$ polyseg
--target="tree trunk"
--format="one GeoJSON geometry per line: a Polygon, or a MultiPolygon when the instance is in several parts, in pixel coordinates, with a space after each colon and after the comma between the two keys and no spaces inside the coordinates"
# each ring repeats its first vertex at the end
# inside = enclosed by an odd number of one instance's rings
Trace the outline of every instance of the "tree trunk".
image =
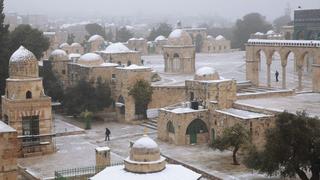
{"type": "Polygon", "coordinates": [[[239,150],[239,147],[235,147],[233,151],[233,165],[240,165],[237,160],[237,159],[236,155],[238,150],[239,150]]]}
{"type": "Polygon", "coordinates": [[[298,168],[297,170],[296,168],[296,171],[298,175],[301,180],[309,180],[306,174],[305,173],[305,172],[298,168]]]}

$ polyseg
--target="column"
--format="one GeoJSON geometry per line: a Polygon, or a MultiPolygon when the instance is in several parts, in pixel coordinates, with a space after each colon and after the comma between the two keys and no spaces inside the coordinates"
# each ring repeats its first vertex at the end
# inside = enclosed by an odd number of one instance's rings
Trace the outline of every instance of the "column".
{"type": "Polygon", "coordinates": [[[302,78],[303,70],[303,66],[297,66],[298,74],[298,90],[302,90],[302,78]]]}
{"type": "Polygon", "coordinates": [[[270,87],[271,87],[271,64],[269,63],[267,63],[267,86],[270,87]]]}
{"type": "Polygon", "coordinates": [[[282,65],[282,89],[286,89],[286,65],[282,65]]]}

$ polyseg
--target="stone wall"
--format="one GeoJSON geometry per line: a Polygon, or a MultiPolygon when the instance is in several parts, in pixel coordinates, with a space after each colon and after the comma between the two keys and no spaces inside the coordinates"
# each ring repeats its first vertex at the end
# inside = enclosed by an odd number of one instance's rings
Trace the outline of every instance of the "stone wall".
{"type": "Polygon", "coordinates": [[[106,62],[115,63],[123,65],[134,64],[141,65],[141,53],[139,52],[132,51],[132,52],[114,53],[106,53],[102,51],[103,52],[99,52],[99,54],[105,61],[106,62]]]}
{"type": "Polygon", "coordinates": [[[185,86],[152,86],[153,90],[152,101],[149,103],[148,108],[160,108],[182,102],[185,100],[185,86]]]}
{"type": "Polygon", "coordinates": [[[17,135],[17,131],[16,131],[12,128],[4,123],[4,122],[0,121],[0,179],[3,180],[16,180],[17,178],[17,152],[19,148],[18,146],[17,135]]]}

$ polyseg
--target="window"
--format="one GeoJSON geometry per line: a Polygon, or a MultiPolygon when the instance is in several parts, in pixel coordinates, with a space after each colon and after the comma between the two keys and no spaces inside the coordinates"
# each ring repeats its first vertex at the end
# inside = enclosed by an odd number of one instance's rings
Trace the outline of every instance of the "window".
{"type": "Polygon", "coordinates": [[[62,73],[63,75],[67,73],[66,72],[65,70],[62,70],[62,73]]]}
{"type": "Polygon", "coordinates": [[[9,120],[7,115],[4,115],[4,123],[9,124],[9,120]]]}
{"type": "Polygon", "coordinates": [[[32,94],[31,91],[27,91],[26,94],[26,99],[31,99],[32,98],[32,94]]]}
{"type": "MultiPolygon", "coordinates": [[[[22,117],[22,135],[25,136],[30,136],[39,135],[39,116],[24,116],[26,117],[22,117]]],[[[39,137],[28,137],[23,139],[24,142],[37,141],[39,141],[39,137]]]]}
{"type": "Polygon", "coordinates": [[[112,79],[115,79],[116,77],[116,75],[114,74],[112,74],[112,79]]]}
{"type": "Polygon", "coordinates": [[[167,124],[167,131],[170,133],[175,133],[175,130],[172,122],[170,120],[167,124]]]}

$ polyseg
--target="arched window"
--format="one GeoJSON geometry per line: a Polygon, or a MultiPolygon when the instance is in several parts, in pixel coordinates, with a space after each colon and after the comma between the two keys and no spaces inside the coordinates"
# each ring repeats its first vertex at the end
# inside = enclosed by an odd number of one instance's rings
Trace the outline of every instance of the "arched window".
{"type": "Polygon", "coordinates": [[[195,134],[208,132],[207,126],[206,126],[205,122],[200,119],[196,119],[192,121],[189,125],[187,129],[186,135],[187,134],[195,134]]]}
{"type": "Polygon", "coordinates": [[[27,91],[26,94],[26,99],[31,99],[32,97],[32,92],[31,91],[27,91]]]}
{"type": "Polygon", "coordinates": [[[167,131],[170,133],[175,133],[175,129],[172,122],[173,121],[169,121],[167,124],[167,131]]]}

